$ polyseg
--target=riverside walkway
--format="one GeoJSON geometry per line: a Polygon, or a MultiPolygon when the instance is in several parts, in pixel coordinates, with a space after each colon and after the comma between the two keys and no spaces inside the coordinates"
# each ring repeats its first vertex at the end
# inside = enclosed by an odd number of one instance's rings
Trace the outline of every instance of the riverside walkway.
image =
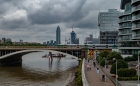
{"type": "Polygon", "coordinates": [[[85,59],[85,74],[88,82],[90,85],[91,86],[115,86],[115,84],[107,77],[106,76],[106,81],[103,81],[102,79],[102,75],[106,75],[105,74],[99,67],[100,66],[96,64],[95,68],[92,62],[93,61],[87,62],[85,59]],[[87,64],[91,64],[91,71],[89,68],[87,71],[87,66],[86,65],[89,65],[87,64]],[[96,72],[96,69],[99,68],[99,73],[96,72]]]}

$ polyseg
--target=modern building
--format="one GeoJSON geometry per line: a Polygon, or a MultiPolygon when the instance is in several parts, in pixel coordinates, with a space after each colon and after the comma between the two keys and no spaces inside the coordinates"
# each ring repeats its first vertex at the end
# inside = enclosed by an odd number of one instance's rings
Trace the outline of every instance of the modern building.
{"type": "Polygon", "coordinates": [[[140,0],[121,0],[121,5],[120,7],[123,11],[124,9],[124,14],[120,16],[119,17],[120,22],[119,23],[119,41],[118,39],[119,45],[119,52],[123,55],[128,55],[137,54],[138,52],[139,50],[140,52],[140,0]]]}
{"type": "Polygon", "coordinates": [[[2,38],[1,43],[4,43],[2,44],[6,43],[6,38],[2,38]]]}
{"type": "Polygon", "coordinates": [[[119,23],[118,25],[119,19],[118,17],[123,14],[122,13],[122,12],[116,10],[118,9],[110,9],[106,12],[99,12],[98,19],[98,24],[100,31],[100,38],[99,36],[100,40],[100,44],[116,44],[118,40],[118,31],[119,23]]]}
{"type": "Polygon", "coordinates": [[[71,44],[79,44],[79,38],[76,37],[76,33],[72,30],[71,35],[71,44]]]}
{"type": "Polygon", "coordinates": [[[88,44],[93,44],[93,35],[91,33],[88,38],[87,36],[85,39],[85,43],[88,44]]]}
{"type": "Polygon", "coordinates": [[[56,45],[61,44],[61,38],[60,27],[58,26],[56,30],[56,45]]]}
{"type": "Polygon", "coordinates": [[[100,41],[99,40],[101,39],[97,38],[93,38],[93,44],[100,44],[100,41]]]}

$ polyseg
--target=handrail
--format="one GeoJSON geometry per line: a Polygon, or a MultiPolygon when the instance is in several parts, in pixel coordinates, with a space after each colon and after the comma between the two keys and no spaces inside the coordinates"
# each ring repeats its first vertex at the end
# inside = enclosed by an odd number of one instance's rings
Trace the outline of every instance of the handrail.
{"type": "Polygon", "coordinates": [[[83,86],[90,86],[90,85],[87,80],[85,74],[85,59],[84,57],[82,64],[82,68],[81,73],[82,71],[82,78],[83,86]]]}

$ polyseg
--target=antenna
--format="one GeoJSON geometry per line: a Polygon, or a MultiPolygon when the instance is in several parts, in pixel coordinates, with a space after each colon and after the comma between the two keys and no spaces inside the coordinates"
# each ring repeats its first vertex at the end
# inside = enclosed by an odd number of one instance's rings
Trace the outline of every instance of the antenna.
{"type": "Polygon", "coordinates": [[[72,30],[73,31],[74,24],[73,23],[72,30]]]}

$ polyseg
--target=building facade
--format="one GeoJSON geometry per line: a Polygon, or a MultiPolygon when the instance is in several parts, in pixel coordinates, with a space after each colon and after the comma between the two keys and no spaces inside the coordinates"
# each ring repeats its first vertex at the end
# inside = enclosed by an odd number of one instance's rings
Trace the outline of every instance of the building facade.
{"type": "Polygon", "coordinates": [[[56,30],[56,45],[61,44],[61,33],[59,25],[56,30]]]}
{"type": "Polygon", "coordinates": [[[119,11],[116,10],[118,9],[110,9],[106,12],[99,12],[98,19],[98,23],[100,31],[100,38],[99,36],[100,40],[100,44],[116,44],[118,40],[118,31],[119,23],[118,25],[119,20],[118,17],[123,13],[119,11]]]}
{"type": "Polygon", "coordinates": [[[79,38],[77,38],[76,34],[72,29],[71,36],[71,44],[79,44],[79,38]]]}
{"type": "Polygon", "coordinates": [[[122,0],[121,3],[121,7],[120,7],[123,11],[124,9],[124,11],[123,15],[119,16],[119,21],[120,19],[119,26],[120,26],[119,29],[119,41],[118,39],[119,45],[119,52],[123,55],[131,55],[139,53],[137,52],[140,51],[140,0],[122,0]]]}
{"type": "Polygon", "coordinates": [[[85,43],[88,44],[93,44],[93,35],[91,33],[88,38],[87,36],[85,39],[85,43]]]}

